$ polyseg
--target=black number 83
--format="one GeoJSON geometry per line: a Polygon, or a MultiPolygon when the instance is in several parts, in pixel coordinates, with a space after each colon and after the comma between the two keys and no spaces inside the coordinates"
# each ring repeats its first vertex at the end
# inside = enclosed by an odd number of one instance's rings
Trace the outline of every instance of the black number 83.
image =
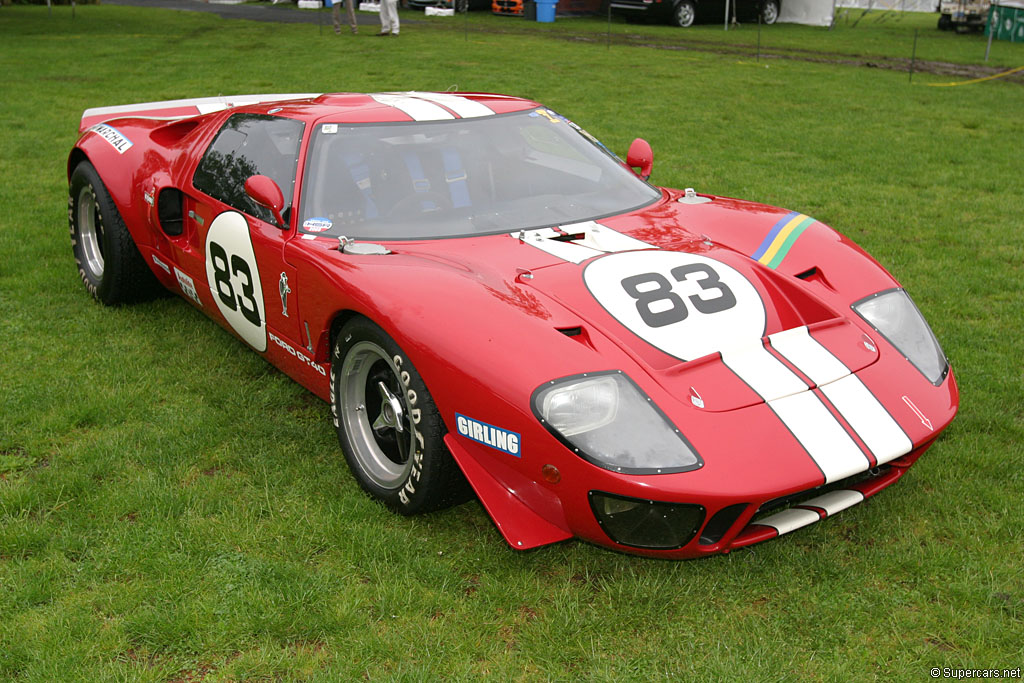
{"type": "Polygon", "coordinates": [[[224,305],[234,311],[241,309],[242,315],[253,325],[258,327],[262,324],[259,308],[254,296],[254,285],[250,267],[244,259],[237,255],[232,255],[230,261],[230,273],[228,267],[228,255],[222,246],[214,241],[209,243],[209,252],[214,270],[214,276],[217,292],[224,305]],[[232,282],[234,275],[241,290],[241,294],[236,294],[232,282]]]}
{"type": "MultiPolygon", "coordinates": [[[[689,314],[687,305],[679,295],[673,291],[673,284],[661,273],[651,272],[631,276],[623,279],[621,285],[626,293],[636,301],[636,308],[644,323],[653,328],[662,327],[685,320],[689,314]]],[[[691,305],[701,314],[711,314],[727,310],[736,305],[736,298],[727,285],[721,281],[717,272],[705,264],[689,264],[673,268],[669,273],[680,284],[692,276],[704,275],[695,281],[705,293],[719,293],[707,298],[698,293],[687,297],[691,305]]]]}

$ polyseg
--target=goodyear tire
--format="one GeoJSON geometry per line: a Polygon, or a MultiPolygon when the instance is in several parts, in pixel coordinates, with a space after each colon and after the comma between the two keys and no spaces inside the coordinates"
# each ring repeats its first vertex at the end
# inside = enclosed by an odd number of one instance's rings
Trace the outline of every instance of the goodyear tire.
{"type": "Polygon", "coordinates": [[[74,255],[82,281],[94,298],[107,305],[119,305],[153,298],[160,290],[159,284],[145,263],[100,177],[90,162],[81,161],[70,176],[68,208],[70,236],[74,255]]]}
{"type": "Polygon", "coordinates": [[[347,322],[338,334],[333,348],[331,370],[331,409],[340,444],[348,464],[360,486],[370,494],[401,514],[415,514],[441,509],[465,500],[468,496],[468,484],[444,444],[445,426],[424,382],[401,348],[378,326],[366,318],[358,317],[347,322]]]}

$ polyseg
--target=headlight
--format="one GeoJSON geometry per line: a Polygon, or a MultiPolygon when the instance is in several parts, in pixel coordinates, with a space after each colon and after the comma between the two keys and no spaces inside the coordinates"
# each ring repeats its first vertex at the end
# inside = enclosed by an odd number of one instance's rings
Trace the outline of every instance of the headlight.
{"type": "Polygon", "coordinates": [[[573,451],[590,462],[606,469],[631,474],[654,474],[686,471],[701,467],[703,463],[693,448],[650,399],[621,371],[613,371],[566,378],[547,383],[533,393],[533,408],[538,418],[551,433],[573,451]]]}
{"type": "Polygon", "coordinates": [[[948,372],[948,362],[936,338],[925,320],[909,296],[900,288],[877,293],[854,304],[852,308],[867,322],[897,349],[931,382],[936,385],[940,384],[948,372]]]}

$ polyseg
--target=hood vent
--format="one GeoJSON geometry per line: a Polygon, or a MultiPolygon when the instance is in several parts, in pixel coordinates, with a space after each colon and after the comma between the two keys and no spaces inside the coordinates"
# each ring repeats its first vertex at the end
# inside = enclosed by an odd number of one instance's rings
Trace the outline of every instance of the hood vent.
{"type": "Polygon", "coordinates": [[[590,258],[607,253],[632,250],[651,249],[652,245],[624,234],[592,221],[566,225],[555,228],[546,228],[519,231],[510,235],[523,242],[568,262],[579,264],[590,258]]]}

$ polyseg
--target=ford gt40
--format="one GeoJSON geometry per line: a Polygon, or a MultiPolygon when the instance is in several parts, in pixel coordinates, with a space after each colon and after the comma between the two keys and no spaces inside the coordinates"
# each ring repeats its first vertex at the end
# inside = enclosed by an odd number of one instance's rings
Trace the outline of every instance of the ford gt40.
{"type": "Polygon", "coordinates": [[[725,552],[786,534],[860,503],[899,479],[949,425],[958,408],[958,391],[945,354],[912,299],[892,276],[848,238],[802,212],[650,183],[652,148],[637,138],[623,161],[575,123],[536,102],[498,94],[408,93],[263,95],[168,101],[85,110],[68,164],[70,233],[80,277],[94,298],[109,306],[139,301],[167,289],[176,293],[328,404],[343,455],[361,488],[401,514],[424,513],[477,496],[511,548],[528,549],[574,537],[622,551],[663,558],[690,558],[725,552]]]}

